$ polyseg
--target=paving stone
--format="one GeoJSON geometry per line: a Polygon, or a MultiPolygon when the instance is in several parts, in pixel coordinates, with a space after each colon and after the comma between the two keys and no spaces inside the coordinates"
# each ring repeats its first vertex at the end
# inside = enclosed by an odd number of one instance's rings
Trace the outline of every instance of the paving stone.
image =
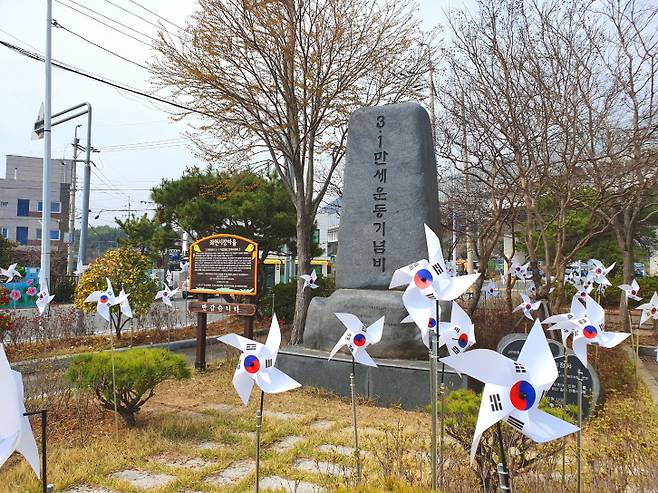
{"type": "Polygon", "coordinates": [[[272,450],[277,453],[282,453],[286,452],[294,447],[295,445],[304,440],[304,438],[300,436],[287,436],[281,440],[274,443],[271,447],[272,450]]]}
{"type": "MultiPolygon", "coordinates": [[[[359,427],[359,436],[366,435],[382,435],[385,433],[381,430],[376,428],[370,427],[359,427]]],[[[351,426],[342,429],[341,432],[349,434],[353,436],[354,428],[351,426]]]]}
{"type": "Polygon", "coordinates": [[[300,414],[290,413],[271,411],[265,411],[263,416],[267,417],[287,421],[291,421],[303,419],[304,415],[300,414]]]}
{"type": "Polygon", "coordinates": [[[292,466],[302,471],[320,474],[338,476],[348,476],[352,474],[351,468],[330,462],[307,459],[299,459],[292,466]]]}
{"type": "Polygon", "coordinates": [[[310,424],[309,428],[315,431],[325,431],[331,428],[336,424],[334,421],[326,420],[318,420],[310,424]]]}
{"type": "Polygon", "coordinates": [[[221,448],[225,445],[223,444],[218,442],[210,441],[205,441],[198,444],[197,447],[200,450],[213,450],[221,448]]]}
{"type": "MultiPolygon", "coordinates": [[[[318,446],[318,450],[323,453],[334,454],[340,455],[348,457],[353,457],[355,452],[354,448],[346,446],[326,444],[318,446]]],[[[361,450],[360,453],[362,457],[370,457],[372,456],[371,452],[365,450],[361,450]]]]}
{"type": "Polygon", "coordinates": [[[195,457],[173,457],[170,455],[162,454],[149,458],[148,460],[168,467],[188,469],[202,469],[213,464],[214,463],[203,458],[195,457]]]}
{"type": "Polygon", "coordinates": [[[110,477],[128,482],[132,487],[147,489],[160,487],[165,485],[175,479],[175,477],[167,474],[159,474],[136,470],[124,470],[111,474],[110,477]]]}
{"type": "Polygon", "coordinates": [[[260,489],[265,490],[283,490],[287,493],[321,493],[326,491],[326,489],[318,485],[302,481],[286,479],[276,476],[271,476],[262,479],[260,482],[260,489]]]}
{"type": "Polygon", "coordinates": [[[222,403],[215,403],[217,404],[211,404],[209,405],[204,409],[209,410],[213,410],[223,412],[228,412],[236,409],[238,408],[236,406],[222,403]]]}
{"type": "Polygon", "coordinates": [[[221,472],[210,476],[206,478],[205,482],[215,486],[220,486],[229,485],[237,482],[249,475],[255,472],[255,461],[251,460],[244,460],[231,464],[228,468],[221,472]]]}
{"type": "Polygon", "coordinates": [[[62,493],[113,493],[112,491],[102,487],[93,486],[85,485],[77,485],[63,491],[62,493]]]}

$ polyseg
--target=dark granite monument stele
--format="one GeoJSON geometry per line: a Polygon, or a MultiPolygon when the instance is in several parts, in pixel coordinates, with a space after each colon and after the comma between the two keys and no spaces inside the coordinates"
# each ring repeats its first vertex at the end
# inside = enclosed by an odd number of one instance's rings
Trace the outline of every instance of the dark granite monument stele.
{"type": "MultiPolygon", "coordinates": [[[[428,350],[422,343],[419,330],[414,324],[400,324],[407,314],[402,302],[402,291],[387,289],[395,270],[427,256],[424,223],[437,232],[439,223],[436,161],[433,152],[430,121],[425,108],[412,102],[357,110],[351,115],[349,123],[336,269],[336,290],[329,298],[315,297],[310,303],[302,347],[282,348],[276,363],[287,373],[305,385],[319,386],[347,395],[351,358],[347,355],[327,363],[328,354],[346,329],[334,314],[338,312],[353,313],[367,326],[384,315],[385,322],[382,340],[366,349],[378,364],[380,368],[357,369],[360,393],[384,404],[397,403],[410,408],[424,407],[429,401],[429,385],[428,350]]],[[[457,373],[447,373],[446,380],[451,388],[463,387],[465,381],[457,373]]]]}

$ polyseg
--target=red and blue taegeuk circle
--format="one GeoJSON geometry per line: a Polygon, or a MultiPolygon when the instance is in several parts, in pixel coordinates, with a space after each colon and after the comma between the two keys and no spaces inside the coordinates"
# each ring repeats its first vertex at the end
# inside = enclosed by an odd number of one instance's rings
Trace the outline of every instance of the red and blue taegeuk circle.
{"type": "Polygon", "coordinates": [[[596,328],[592,325],[586,325],[583,330],[583,334],[586,338],[591,339],[595,338],[596,337],[598,332],[596,328]]]}
{"type": "Polygon", "coordinates": [[[363,333],[359,333],[354,336],[353,341],[355,346],[360,347],[364,346],[366,343],[366,337],[363,333]]]}
{"type": "Polygon", "coordinates": [[[463,333],[459,335],[458,340],[458,345],[462,348],[466,348],[468,344],[468,335],[465,333],[463,333]]]}
{"type": "Polygon", "coordinates": [[[103,293],[100,297],[100,302],[103,304],[107,303],[109,300],[109,299],[108,295],[104,294],[103,293]]]}
{"type": "Polygon", "coordinates": [[[436,321],[434,318],[430,317],[428,321],[428,325],[427,325],[429,329],[433,329],[436,325],[436,321]]]}
{"type": "Polygon", "coordinates": [[[510,390],[510,399],[513,406],[517,409],[523,411],[529,410],[535,403],[537,395],[533,385],[524,380],[520,380],[513,385],[510,390]]]}
{"type": "Polygon", "coordinates": [[[253,374],[259,371],[260,367],[260,363],[257,357],[253,355],[248,355],[244,360],[244,367],[247,372],[253,374]]]}
{"type": "Polygon", "coordinates": [[[420,269],[414,276],[414,282],[417,287],[421,289],[428,288],[431,284],[433,280],[432,275],[429,270],[425,269],[420,269]]]}

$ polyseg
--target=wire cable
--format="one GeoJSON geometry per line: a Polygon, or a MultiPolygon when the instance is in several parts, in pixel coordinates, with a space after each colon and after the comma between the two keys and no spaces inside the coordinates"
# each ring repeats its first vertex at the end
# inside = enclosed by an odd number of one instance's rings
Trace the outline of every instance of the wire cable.
{"type": "Polygon", "coordinates": [[[110,0],[104,0],[109,4],[137,18],[148,24],[157,28],[164,31],[173,36],[179,37],[178,35],[170,32],[165,27],[160,24],[157,24],[119,5],[115,3],[110,0]]]}
{"type": "Polygon", "coordinates": [[[162,20],[183,31],[184,29],[178,25],[174,23],[154,12],[145,7],[137,2],[133,0],[129,0],[130,2],[148,12],[162,20]]]}

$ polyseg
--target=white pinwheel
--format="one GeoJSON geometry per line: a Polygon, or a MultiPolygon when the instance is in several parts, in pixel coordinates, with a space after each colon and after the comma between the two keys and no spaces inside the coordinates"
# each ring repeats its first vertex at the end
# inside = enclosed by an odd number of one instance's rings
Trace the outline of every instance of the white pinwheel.
{"type": "Polygon", "coordinates": [[[521,295],[522,299],[522,303],[515,307],[513,311],[514,312],[522,310],[525,317],[531,320],[533,320],[532,312],[536,310],[540,307],[541,303],[539,300],[533,303],[530,299],[527,294],[523,293],[521,295]]]}
{"type": "MultiPolygon", "coordinates": [[[[402,297],[404,306],[413,320],[421,331],[425,345],[429,347],[428,331],[436,330],[436,300],[451,301],[460,296],[473,284],[480,274],[472,274],[453,277],[446,272],[446,267],[439,240],[435,233],[425,224],[425,230],[429,261],[424,259],[397,270],[393,274],[389,289],[408,284],[402,297]]],[[[404,321],[409,321],[407,316],[404,321]]]]}
{"type": "Polygon", "coordinates": [[[528,275],[529,263],[527,263],[522,265],[514,261],[511,266],[511,272],[517,279],[522,280],[528,279],[530,276],[528,275]]]}
{"type": "Polygon", "coordinates": [[[179,290],[179,288],[172,290],[167,286],[165,285],[164,289],[157,292],[156,297],[155,295],[155,300],[161,299],[164,304],[172,308],[172,298],[176,295],[179,290]]]}
{"type": "Polygon", "coordinates": [[[222,342],[242,351],[233,379],[233,384],[244,405],[247,406],[254,383],[265,393],[280,393],[300,387],[299,383],[274,366],[281,341],[281,333],[276,315],[274,315],[265,345],[236,334],[230,334],[217,338],[222,342]]]}
{"type": "Polygon", "coordinates": [[[179,263],[181,271],[181,274],[186,275],[189,271],[189,264],[186,262],[181,262],[183,261],[179,262],[179,263]]]}
{"type": "Polygon", "coordinates": [[[454,261],[452,260],[445,260],[445,272],[451,276],[456,276],[457,272],[456,265],[454,261]]]}
{"type": "Polygon", "coordinates": [[[8,283],[12,282],[15,277],[22,278],[21,274],[17,271],[16,266],[17,268],[17,263],[15,263],[10,265],[7,269],[4,269],[0,268],[0,275],[4,276],[7,278],[5,282],[8,283]]]}
{"type": "Polygon", "coordinates": [[[122,288],[119,295],[120,303],[119,301],[120,306],[120,310],[123,315],[128,318],[132,318],[133,316],[132,309],[129,302],[128,297],[129,295],[125,293],[124,289],[122,288]]]}
{"type": "Polygon", "coordinates": [[[477,349],[465,352],[457,356],[449,356],[440,360],[455,369],[485,383],[479,414],[471,448],[471,462],[475,457],[482,434],[490,427],[502,420],[536,442],[542,443],[559,438],[579,430],[576,426],[553,416],[539,409],[540,401],[546,391],[550,389],[558,375],[556,364],[540,323],[536,320],[524,344],[516,361],[491,350],[477,349]]]}
{"type": "Polygon", "coordinates": [[[80,259],[78,259],[76,270],[73,273],[77,276],[82,276],[87,269],[88,269],[88,265],[83,265],[80,259]]]}
{"type": "Polygon", "coordinates": [[[530,297],[535,297],[537,293],[537,289],[535,283],[532,281],[530,281],[527,286],[526,290],[526,294],[530,297]]]}
{"type": "Polygon", "coordinates": [[[171,271],[167,270],[166,275],[166,282],[167,286],[172,286],[173,284],[174,279],[173,278],[173,274],[171,271]]]}
{"type": "Polygon", "coordinates": [[[596,259],[591,259],[592,267],[590,270],[590,275],[593,281],[599,284],[599,289],[604,289],[608,286],[612,286],[610,282],[606,276],[615,266],[617,262],[613,262],[609,267],[605,267],[603,263],[596,259]]]}
{"type": "Polygon", "coordinates": [[[497,297],[499,293],[498,292],[496,288],[496,284],[491,280],[484,286],[483,291],[487,296],[492,297],[497,297]]]}
{"type": "Polygon", "coordinates": [[[28,417],[24,415],[25,411],[23,381],[20,373],[12,370],[6,356],[3,345],[0,343],[0,394],[2,398],[2,406],[0,406],[0,468],[15,451],[24,456],[39,479],[40,477],[40,467],[39,454],[30,423],[28,417]]]}
{"type": "Polygon", "coordinates": [[[576,287],[576,292],[572,298],[585,302],[593,289],[593,284],[585,282],[584,284],[574,284],[575,289],[576,287]]]}
{"type": "Polygon", "coordinates": [[[124,294],[118,298],[115,296],[111,282],[108,277],[106,278],[107,288],[105,291],[94,291],[85,299],[85,303],[90,302],[97,302],[97,311],[105,320],[109,322],[111,321],[110,314],[110,308],[122,302],[124,294]]]}
{"type": "Polygon", "coordinates": [[[551,316],[542,321],[542,324],[552,324],[551,330],[561,330],[563,344],[566,346],[566,342],[568,337],[579,329],[585,329],[586,326],[602,323],[603,311],[602,307],[591,298],[585,298],[594,302],[588,304],[586,308],[575,295],[572,299],[571,312],[551,316]]]}
{"type": "Polygon", "coordinates": [[[47,307],[54,298],[54,295],[50,295],[48,287],[47,280],[40,275],[39,279],[40,289],[36,296],[36,302],[35,302],[40,314],[42,315],[47,307]]]}
{"type": "Polygon", "coordinates": [[[439,334],[438,347],[445,345],[452,354],[457,355],[463,352],[476,342],[475,335],[474,324],[466,313],[459,304],[453,301],[452,305],[450,322],[439,322],[439,334]]]}
{"type": "Polygon", "coordinates": [[[605,311],[593,298],[589,297],[586,300],[586,308],[587,318],[572,321],[578,325],[578,329],[574,331],[572,346],[573,351],[584,366],[587,366],[587,345],[594,344],[606,348],[611,348],[616,346],[622,342],[632,334],[626,333],[610,332],[604,331],[605,319],[605,311]]]}
{"type": "Polygon", "coordinates": [[[376,364],[369,355],[366,350],[368,346],[379,342],[382,338],[384,323],[384,317],[382,317],[366,328],[357,316],[347,313],[335,313],[336,316],[347,329],[331,351],[328,359],[331,359],[342,347],[347,346],[352,354],[356,362],[367,366],[376,367],[376,364]]]}
{"type": "Polygon", "coordinates": [[[640,325],[643,325],[648,319],[658,320],[658,293],[655,291],[649,303],[645,303],[640,305],[636,308],[642,310],[640,325]]]}
{"type": "Polygon", "coordinates": [[[315,289],[319,287],[316,282],[317,280],[317,274],[315,270],[312,270],[310,274],[306,274],[300,275],[300,278],[304,280],[304,284],[301,289],[308,287],[312,289],[315,289]]]}
{"type": "Polygon", "coordinates": [[[637,296],[640,288],[638,283],[634,278],[630,285],[626,284],[622,284],[617,287],[622,290],[625,294],[627,299],[632,299],[637,301],[641,301],[641,297],[637,296]]]}

